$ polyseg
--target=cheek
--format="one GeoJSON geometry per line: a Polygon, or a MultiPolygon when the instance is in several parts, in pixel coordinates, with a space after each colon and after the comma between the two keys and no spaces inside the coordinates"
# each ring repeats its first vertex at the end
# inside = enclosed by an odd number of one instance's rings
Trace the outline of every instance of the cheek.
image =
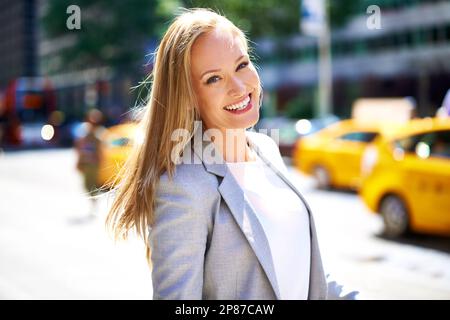
{"type": "Polygon", "coordinates": [[[258,86],[260,85],[260,80],[259,75],[257,71],[253,65],[252,65],[247,69],[249,70],[249,74],[250,80],[251,81],[253,85],[258,86]]]}
{"type": "Polygon", "coordinates": [[[247,83],[253,87],[255,91],[253,91],[257,94],[254,94],[255,100],[257,100],[258,101],[261,94],[262,89],[259,76],[257,72],[253,67],[250,73],[249,71],[249,75],[247,83]]]}
{"type": "Polygon", "coordinates": [[[197,95],[199,107],[200,115],[203,117],[208,118],[212,116],[219,107],[221,107],[221,103],[223,100],[223,90],[220,90],[220,88],[216,88],[210,87],[212,88],[203,88],[197,91],[197,95]]]}
{"type": "Polygon", "coordinates": [[[194,86],[194,92],[196,96],[199,110],[201,111],[206,108],[205,103],[206,105],[209,100],[209,93],[207,89],[200,84],[198,84],[194,86]]]}

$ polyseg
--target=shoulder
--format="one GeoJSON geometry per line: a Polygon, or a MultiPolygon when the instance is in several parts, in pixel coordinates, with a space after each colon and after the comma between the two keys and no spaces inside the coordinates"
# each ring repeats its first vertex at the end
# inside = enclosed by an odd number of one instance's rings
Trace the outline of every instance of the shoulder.
{"type": "Polygon", "coordinates": [[[170,178],[167,172],[161,175],[155,191],[155,221],[154,228],[167,230],[167,228],[183,234],[187,232],[195,234],[196,239],[200,235],[203,229],[210,231],[212,230],[214,215],[218,209],[220,202],[220,194],[218,190],[218,181],[215,176],[207,172],[202,164],[182,164],[177,166],[173,176],[170,178]]]}
{"type": "Polygon", "coordinates": [[[157,194],[182,194],[186,196],[194,198],[200,196],[204,199],[213,195],[218,189],[218,180],[212,173],[207,172],[203,164],[181,164],[176,165],[174,173],[172,177],[169,177],[168,172],[166,172],[160,176],[157,188],[157,194]]]}

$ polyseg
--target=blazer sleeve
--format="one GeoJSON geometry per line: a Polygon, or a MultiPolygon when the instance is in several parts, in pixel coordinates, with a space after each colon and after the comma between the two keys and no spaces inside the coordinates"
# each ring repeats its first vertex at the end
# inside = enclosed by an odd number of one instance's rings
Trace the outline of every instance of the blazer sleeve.
{"type": "MultiPolygon", "coordinates": [[[[155,217],[154,224],[149,231],[149,239],[151,251],[153,294],[153,299],[169,299],[173,300],[202,299],[204,260],[207,242],[208,230],[211,226],[211,208],[203,195],[200,200],[192,184],[178,181],[169,181],[166,175],[162,175],[157,190],[155,204],[155,217]]],[[[195,189],[201,192],[197,183],[195,189]]]]}

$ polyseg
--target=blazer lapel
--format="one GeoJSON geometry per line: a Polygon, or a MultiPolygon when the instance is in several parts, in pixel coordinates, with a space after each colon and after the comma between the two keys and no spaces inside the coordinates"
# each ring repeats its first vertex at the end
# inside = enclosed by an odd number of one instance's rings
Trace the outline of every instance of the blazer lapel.
{"type": "Polygon", "coordinates": [[[247,239],[266,274],[278,299],[280,299],[280,295],[269,244],[264,231],[254,211],[249,202],[246,198],[242,190],[231,173],[228,170],[219,187],[219,191],[234,217],[237,223],[247,239]]]}
{"type": "MultiPolygon", "coordinates": [[[[249,243],[268,278],[277,298],[281,299],[269,244],[264,231],[258,219],[254,210],[245,196],[243,191],[229,170],[225,163],[209,163],[203,160],[203,156],[198,154],[200,150],[196,149],[194,151],[201,159],[207,171],[223,178],[219,185],[218,189],[231,212],[235,220],[249,243]]],[[[209,143],[203,141],[203,146],[209,143]]]]}

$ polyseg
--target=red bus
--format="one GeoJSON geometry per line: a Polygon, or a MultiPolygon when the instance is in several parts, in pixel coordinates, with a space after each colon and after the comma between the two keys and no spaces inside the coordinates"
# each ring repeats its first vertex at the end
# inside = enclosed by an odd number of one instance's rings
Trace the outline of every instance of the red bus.
{"type": "Polygon", "coordinates": [[[52,112],[56,110],[56,97],[49,79],[41,77],[21,77],[11,81],[3,93],[3,99],[2,108],[0,108],[0,144],[7,146],[39,146],[52,144],[52,140],[55,135],[55,128],[49,122],[52,112]]]}

